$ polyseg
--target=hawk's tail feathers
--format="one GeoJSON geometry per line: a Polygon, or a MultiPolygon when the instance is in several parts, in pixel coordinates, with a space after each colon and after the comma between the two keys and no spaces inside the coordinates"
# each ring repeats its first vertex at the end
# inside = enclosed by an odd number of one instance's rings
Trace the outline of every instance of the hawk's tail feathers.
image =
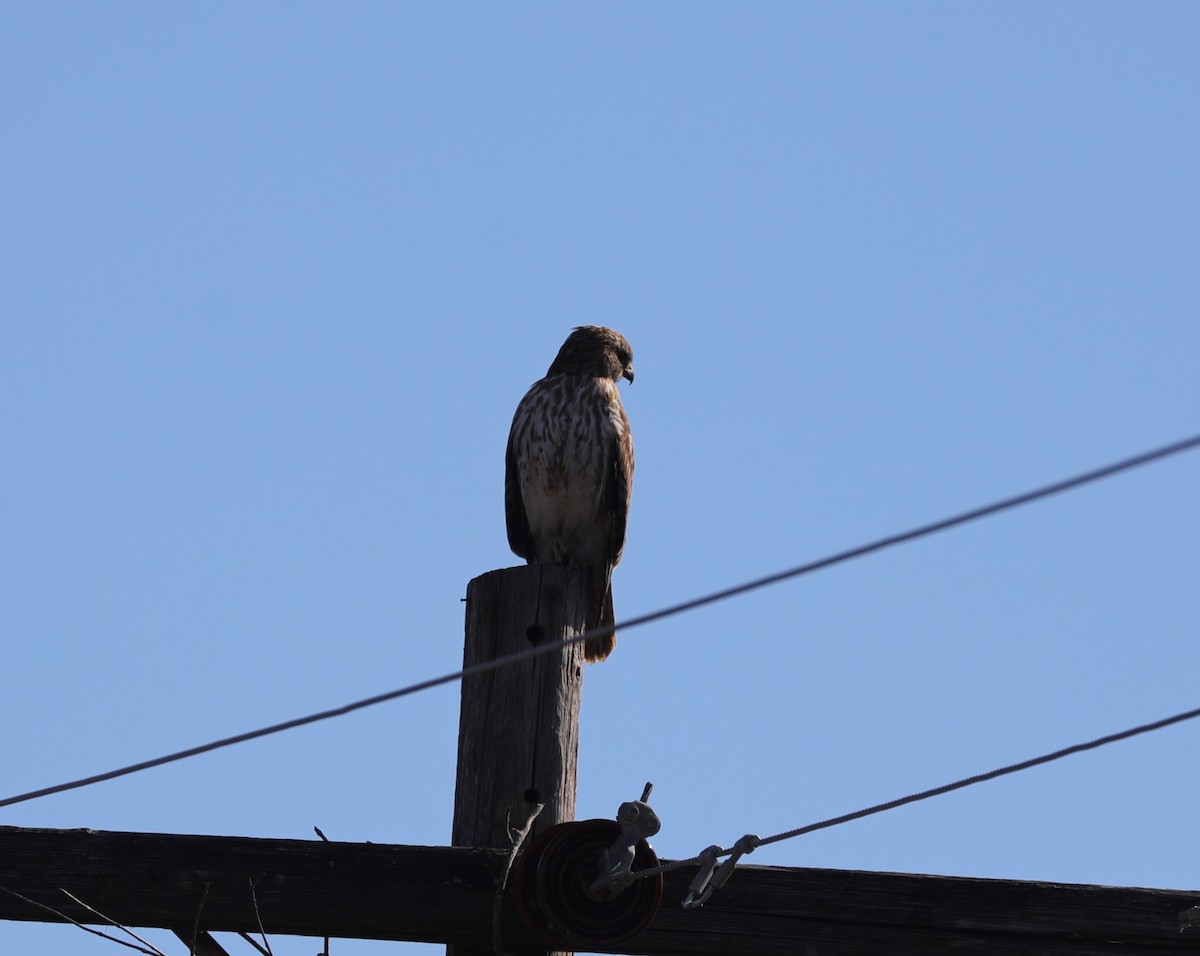
{"type": "MultiPolygon", "coordinates": [[[[585,640],[584,645],[584,657],[589,662],[596,662],[603,661],[614,649],[616,642],[616,636],[615,632],[607,636],[585,640]]],[[[607,587],[605,592],[602,604],[600,618],[596,626],[601,627],[614,625],[615,621],[612,599],[611,587],[607,587]]]]}

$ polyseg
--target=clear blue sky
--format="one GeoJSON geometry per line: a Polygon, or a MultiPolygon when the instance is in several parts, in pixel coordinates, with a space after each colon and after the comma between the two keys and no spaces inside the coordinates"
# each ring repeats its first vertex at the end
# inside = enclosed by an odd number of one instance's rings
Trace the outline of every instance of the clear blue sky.
{"type": "MultiPolygon", "coordinates": [[[[8,2],[0,13],[0,315],[0,594],[3,797],[376,694],[459,666],[466,581],[517,561],[505,546],[502,450],[512,410],[574,324],[611,324],[633,342],[638,381],[624,392],[638,460],[626,558],[614,576],[618,620],[803,562],[1200,431],[1200,6],[1190,2],[417,4],[8,2]]],[[[750,832],[774,833],[1200,705],[1200,454],[1189,455],[1029,508],[623,635],[614,657],[586,673],[578,813],[606,817],[653,780],[660,855],[679,858],[750,832]]],[[[1200,886],[1195,800],[1200,726],[1188,725],[761,851],[747,862],[1182,888],[1200,886]]],[[[0,824],[264,836],[445,845],[451,828],[458,685],[319,725],[0,812],[0,824]]],[[[2,923],[0,949],[31,954],[110,954],[115,948],[71,928],[2,923]]],[[[342,941],[337,956],[436,949],[342,941]]],[[[313,940],[274,939],[276,954],[312,954],[313,940]]]]}

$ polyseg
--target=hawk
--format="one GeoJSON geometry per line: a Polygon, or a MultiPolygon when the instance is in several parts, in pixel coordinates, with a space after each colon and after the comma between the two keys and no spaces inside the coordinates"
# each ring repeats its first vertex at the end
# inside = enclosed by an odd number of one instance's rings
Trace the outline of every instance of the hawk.
{"type": "MultiPolygon", "coordinates": [[[[625,337],[608,328],[585,325],[572,330],[544,377],[531,387],[516,408],[507,445],[505,495],[508,541],[513,552],[530,563],[565,562],[582,566],[587,573],[588,628],[614,624],[610,573],[622,558],[634,466],[632,436],[616,383],[622,378],[633,381],[632,349],[625,337]]],[[[604,660],[616,644],[615,634],[584,642],[587,661],[604,660]]]]}

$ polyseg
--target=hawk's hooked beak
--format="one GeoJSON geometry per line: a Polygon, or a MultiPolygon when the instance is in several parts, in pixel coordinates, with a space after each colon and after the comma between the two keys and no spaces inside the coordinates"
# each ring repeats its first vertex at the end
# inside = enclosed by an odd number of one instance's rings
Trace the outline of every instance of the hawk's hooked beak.
{"type": "Polygon", "coordinates": [[[632,384],[634,380],[634,370],[632,365],[627,365],[624,369],[622,376],[632,384]]]}

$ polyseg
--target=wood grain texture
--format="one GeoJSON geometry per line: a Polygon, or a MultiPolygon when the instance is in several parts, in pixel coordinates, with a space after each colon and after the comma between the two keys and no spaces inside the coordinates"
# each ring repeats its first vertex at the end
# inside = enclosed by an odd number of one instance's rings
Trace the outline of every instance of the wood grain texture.
{"type": "MultiPolygon", "coordinates": [[[[457,773],[452,838],[454,846],[500,848],[507,850],[538,804],[544,805],[527,836],[528,840],[557,823],[574,820],[584,648],[579,643],[519,663],[465,678],[462,683],[457,773]]],[[[583,633],[587,622],[587,579],[583,568],[559,564],[536,564],[488,572],[468,584],[464,668],[583,633]]],[[[447,956],[493,956],[495,948],[491,939],[483,946],[449,946],[447,956]]],[[[546,954],[544,945],[529,952],[546,954]]]]}
{"type": "MultiPolygon", "coordinates": [[[[554,825],[574,818],[583,660],[583,649],[577,644],[542,656],[465,679],[462,685],[458,761],[452,843],[457,846],[510,848],[510,830],[522,827],[536,803],[545,804],[529,838],[554,825]]],[[[536,642],[555,641],[582,633],[586,619],[586,582],[580,569],[558,564],[540,564],[492,571],[469,582],[464,667],[528,649],[536,642]]]]}
{"type": "MultiPolygon", "coordinates": [[[[491,946],[494,890],[507,856],[504,851],[202,836],[0,828],[0,885],[92,925],[98,918],[62,895],[61,887],[128,927],[191,927],[208,888],[198,923],[203,930],[259,932],[253,904],[256,895],[267,934],[388,939],[491,946]]],[[[692,866],[667,874],[663,906],[646,930],[615,952],[653,956],[917,956],[961,954],[1100,956],[1200,953],[1200,930],[1180,931],[1179,914],[1200,900],[1193,892],[746,865],[698,912],[678,906],[694,873],[692,866]]],[[[514,952],[538,948],[506,897],[501,925],[504,947],[514,952]]],[[[0,919],[54,921],[49,913],[0,890],[0,919]]]]}

